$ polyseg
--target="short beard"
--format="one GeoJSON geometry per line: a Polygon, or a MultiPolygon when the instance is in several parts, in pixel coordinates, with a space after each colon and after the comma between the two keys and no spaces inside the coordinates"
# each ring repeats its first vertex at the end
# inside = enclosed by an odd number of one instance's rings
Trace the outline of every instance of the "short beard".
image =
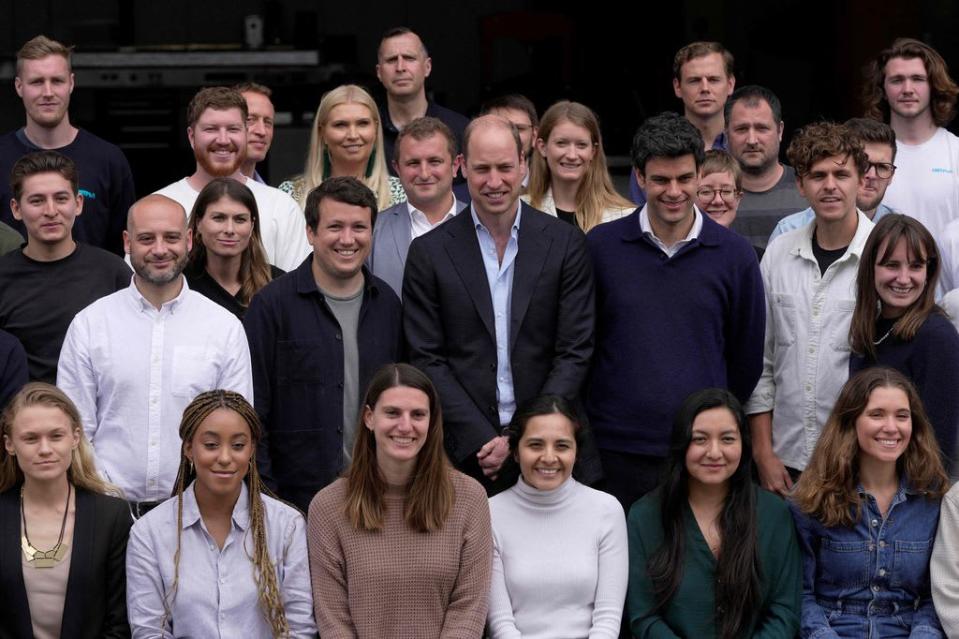
{"type": "Polygon", "coordinates": [[[236,160],[233,164],[229,165],[220,164],[211,162],[206,152],[194,150],[195,158],[200,167],[208,174],[213,177],[228,177],[236,174],[241,168],[245,159],[245,151],[237,151],[236,160]]]}
{"type": "Polygon", "coordinates": [[[143,280],[153,285],[160,286],[167,284],[176,280],[181,274],[187,265],[189,258],[189,254],[184,252],[176,261],[172,270],[159,276],[152,275],[149,270],[145,259],[138,259],[134,260],[131,254],[131,261],[135,274],[143,280]]]}

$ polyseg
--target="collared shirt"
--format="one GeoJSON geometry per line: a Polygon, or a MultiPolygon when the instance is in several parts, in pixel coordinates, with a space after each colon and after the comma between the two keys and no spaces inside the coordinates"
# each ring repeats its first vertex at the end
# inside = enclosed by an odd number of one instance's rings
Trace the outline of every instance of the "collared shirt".
{"type": "Polygon", "coordinates": [[[86,434],[94,448],[98,470],[111,482],[120,487],[129,501],[158,501],[168,497],[173,487],[180,456],[179,426],[184,409],[199,393],[217,388],[236,391],[252,402],[253,394],[249,351],[243,328],[235,316],[202,295],[189,289],[184,277],[180,294],[157,309],[138,291],[134,280],[129,287],[98,300],[76,315],[67,332],[58,366],[57,385],[73,400],[79,411],[86,434]]]}
{"type": "Polygon", "coordinates": [[[782,236],[767,248],[760,266],[766,293],[766,323],[763,373],[746,406],[747,415],[773,411],[773,450],[786,466],[800,470],[804,469],[841,389],[848,378],[850,348],[848,336],[855,301],[856,279],[863,246],[874,225],[863,213],[858,212],[858,226],[847,252],[821,275],[812,247],[813,223],[782,236]]]}
{"type": "Polygon", "coordinates": [[[852,526],[825,526],[790,503],[803,557],[803,596],[801,633],[804,637],[835,636],[830,624],[840,616],[845,636],[894,636],[876,631],[876,616],[901,617],[893,620],[908,625],[905,629],[894,623],[896,636],[907,636],[938,637],[941,630],[931,598],[929,564],[940,513],[940,500],[910,489],[904,477],[884,517],[875,499],[860,484],[857,488],[862,513],[852,526]]]}
{"type": "MultiPolygon", "coordinates": [[[[241,637],[270,637],[274,634],[263,613],[256,582],[257,568],[252,561],[254,549],[249,510],[249,492],[244,482],[232,515],[232,525],[222,549],[217,546],[201,517],[194,491],[194,482],[182,494],[182,523],[178,547],[177,498],[169,499],[136,522],[131,530],[127,553],[127,606],[132,635],[139,638],[182,637],[233,639],[241,637]],[[166,612],[164,601],[170,597],[175,578],[176,591],[166,612]],[[175,573],[174,556],[180,552],[178,577],[175,573]]],[[[278,590],[292,637],[316,637],[314,621],[304,519],[294,508],[261,494],[264,513],[265,536],[269,558],[275,565],[278,590]]]]}
{"type": "Polygon", "coordinates": [[[684,239],[677,242],[671,246],[667,246],[661,239],[656,236],[650,224],[648,210],[648,204],[645,204],[640,212],[639,218],[639,222],[641,230],[646,236],[651,241],[670,258],[674,256],[680,249],[694,240],[698,237],[702,229],[702,215],[694,204],[693,209],[693,223],[688,234],[684,239]]]}
{"type": "Polygon", "coordinates": [[[457,214],[457,200],[453,196],[450,208],[440,221],[433,225],[424,213],[413,206],[411,202],[407,201],[407,206],[410,217],[411,225],[411,239],[414,239],[426,233],[452,218],[457,214]]]}
{"type": "MultiPolygon", "coordinates": [[[[814,220],[815,214],[812,207],[803,210],[787,216],[779,221],[769,238],[770,243],[774,238],[787,232],[805,226],[814,220]]],[[[881,202],[877,207],[872,218],[873,223],[879,223],[877,222],[890,213],[895,213],[895,211],[881,202]]]]}
{"type": "Polygon", "coordinates": [[[514,269],[513,265],[518,252],[518,235],[522,210],[521,202],[517,202],[517,211],[508,242],[501,263],[499,260],[495,240],[484,225],[479,220],[472,203],[470,209],[487,277],[494,313],[495,336],[497,351],[497,394],[499,418],[502,425],[509,424],[516,407],[510,356],[509,331],[511,314],[511,301],[514,269]]]}

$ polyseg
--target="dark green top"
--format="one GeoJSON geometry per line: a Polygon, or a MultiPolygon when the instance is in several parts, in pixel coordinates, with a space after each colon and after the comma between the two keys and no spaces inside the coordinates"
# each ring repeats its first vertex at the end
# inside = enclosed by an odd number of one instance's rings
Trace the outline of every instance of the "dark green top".
{"type": "MultiPolygon", "coordinates": [[[[627,601],[627,611],[633,636],[638,639],[684,637],[703,639],[716,637],[714,587],[716,560],[709,549],[688,504],[685,509],[685,559],[682,578],[676,593],[661,615],[653,612],[654,599],[651,581],[646,572],[647,560],[663,542],[660,491],[656,490],[641,499],[631,508],[628,519],[630,571],[627,601]]],[[[757,488],[758,547],[763,578],[763,604],[747,634],[753,637],[792,639],[799,631],[801,583],[801,559],[792,518],[786,505],[781,499],[766,491],[757,488]]]]}

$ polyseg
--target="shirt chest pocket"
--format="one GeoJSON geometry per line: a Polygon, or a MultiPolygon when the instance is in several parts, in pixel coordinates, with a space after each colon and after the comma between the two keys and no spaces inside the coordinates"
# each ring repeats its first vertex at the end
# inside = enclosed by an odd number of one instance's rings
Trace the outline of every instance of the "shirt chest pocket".
{"type": "Polygon", "coordinates": [[[202,346],[176,346],[173,351],[172,380],[171,386],[173,395],[191,400],[202,392],[216,389],[219,382],[219,371],[216,359],[208,349],[202,346]]]}
{"type": "Polygon", "coordinates": [[[834,301],[826,318],[825,330],[828,331],[829,343],[834,351],[847,353],[851,351],[849,339],[849,334],[852,316],[855,309],[855,300],[841,299],[834,301]]]}
{"type": "Polygon", "coordinates": [[[775,345],[780,346],[791,346],[797,340],[797,312],[795,295],[782,293],[772,293],[770,297],[771,310],[773,323],[773,329],[775,333],[775,345]]]}
{"type": "Polygon", "coordinates": [[[833,540],[826,538],[821,543],[818,565],[819,579],[839,587],[863,587],[869,583],[870,575],[870,558],[872,554],[868,541],[858,541],[850,542],[833,540]]]}
{"type": "Polygon", "coordinates": [[[932,539],[923,541],[910,541],[898,540],[894,542],[893,566],[890,582],[892,586],[906,589],[918,593],[924,592],[929,586],[929,563],[931,555],[932,539]]]}

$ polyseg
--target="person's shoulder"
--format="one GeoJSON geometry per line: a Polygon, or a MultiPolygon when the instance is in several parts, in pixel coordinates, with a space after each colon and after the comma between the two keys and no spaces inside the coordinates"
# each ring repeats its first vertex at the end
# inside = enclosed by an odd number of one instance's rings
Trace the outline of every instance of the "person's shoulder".
{"type": "Polygon", "coordinates": [[[95,325],[101,322],[107,322],[117,317],[115,311],[122,302],[123,296],[130,296],[129,287],[126,287],[102,297],[92,302],[76,314],[74,321],[86,321],[95,325]]]}
{"type": "Polygon", "coordinates": [[[165,500],[134,522],[131,531],[131,536],[138,536],[146,538],[152,538],[156,536],[162,537],[168,534],[174,535],[177,529],[178,496],[174,496],[165,500]]]}
{"type": "Polygon", "coordinates": [[[779,496],[758,486],[754,486],[756,493],[756,503],[757,513],[760,517],[770,519],[780,519],[784,518],[791,519],[790,510],[789,506],[786,500],[779,496]]]}
{"type": "Polygon", "coordinates": [[[211,337],[222,335],[224,328],[235,323],[239,324],[239,321],[235,315],[216,302],[199,292],[191,289],[186,292],[186,300],[193,311],[202,313],[206,319],[197,329],[203,333],[204,329],[211,337]]]}
{"type": "Polygon", "coordinates": [[[261,498],[267,517],[278,525],[284,527],[304,520],[303,514],[295,507],[281,500],[266,494],[261,493],[261,498]]]}
{"type": "Polygon", "coordinates": [[[469,123],[469,118],[460,113],[434,102],[430,102],[430,115],[439,119],[452,128],[464,129],[469,123]]]}
{"type": "Polygon", "coordinates": [[[87,263],[99,266],[107,267],[113,269],[121,269],[132,274],[124,259],[111,252],[96,246],[77,242],[77,256],[87,263]]]}
{"type": "Polygon", "coordinates": [[[189,186],[186,176],[169,184],[153,192],[153,194],[165,196],[178,202],[182,201],[193,189],[189,186]]]}
{"type": "Polygon", "coordinates": [[[309,508],[310,517],[312,522],[314,513],[321,514],[328,516],[342,509],[347,497],[348,483],[346,477],[340,477],[330,484],[318,491],[314,496],[310,503],[309,508]]]}
{"type": "MultiPolygon", "coordinates": [[[[920,326],[916,335],[916,339],[923,338],[934,340],[939,343],[943,340],[948,340],[952,342],[959,341],[959,336],[957,336],[956,328],[944,311],[937,308],[931,312],[920,326]]],[[[947,299],[944,296],[943,303],[947,299]]]]}
{"type": "Polygon", "coordinates": [[[368,271],[367,270],[366,275],[369,279],[370,286],[376,291],[375,294],[370,296],[369,303],[384,307],[394,307],[401,310],[401,302],[398,295],[386,281],[368,271]]]}
{"type": "Polygon", "coordinates": [[[657,524],[660,522],[662,498],[661,497],[661,489],[657,488],[642,497],[630,507],[628,515],[628,520],[631,524],[643,527],[655,521],[657,524]]]}
{"type": "Polygon", "coordinates": [[[607,516],[611,514],[621,518],[625,516],[622,506],[618,500],[613,495],[596,489],[577,482],[576,490],[579,492],[581,500],[588,502],[593,509],[597,512],[607,516]]]}
{"type": "Polygon", "coordinates": [[[485,489],[474,479],[454,469],[450,469],[449,474],[457,501],[468,505],[480,503],[486,506],[488,500],[485,489]]]}
{"type": "Polygon", "coordinates": [[[19,139],[17,135],[18,130],[14,129],[5,133],[0,134],[0,164],[5,163],[13,164],[17,159],[30,150],[19,139]]]}
{"type": "MultiPolygon", "coordinates": [[[[92,491],[85,491],[90,495],[97,511],[97,520],[104,520],[120,517],[130,518],[131,515],[128,502],[120,497],[92,491]]],[[[78,495],[82,489],[77,488],[78,495]]]]}
{"type": "Polygon", "coordinates": [[[98,157],[109,160],[123,158],[126,162],[124,154],[118,146],[106,140],[83,128],[78,128],[78,132],[74,142],[75,145],[82,146],[89,151],[93,151],[98,157]]]}
{"type": "Polygon", "coordinates": [[[595,243],[615,241],[621,239],[626,231],[631,230],[635,230],[639,228],[639,213],[641,207],[634,209],[629,213],[622,217],[599,224],[594,227],[586,234],[587,242],[591,244],[595,243]]]}

